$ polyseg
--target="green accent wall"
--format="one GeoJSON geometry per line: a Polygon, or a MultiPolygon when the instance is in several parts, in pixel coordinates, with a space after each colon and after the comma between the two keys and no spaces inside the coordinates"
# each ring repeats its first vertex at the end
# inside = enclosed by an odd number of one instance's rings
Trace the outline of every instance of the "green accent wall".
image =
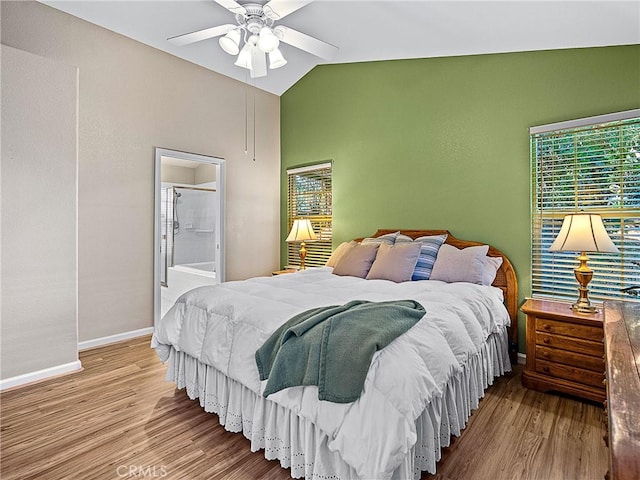
{"type": "MultiPolygon", "coordinates": [[[[316,67],[281,97],[282,208],[281,225],[282,240],[281,263],[286,263],[286,168],[312,163],[333,160],[333,194],[334,246],[343,241],[372,234],[379,228],[449,229],[457,238],[487,242],[504,252],[511,259],[518,277],[520,298],[530,295],[530,182],[529,127],[640,107],[640,45],[625,46],[330,65],[316,67]]],[[[524,352],[524,322],[520,317],[520,350],[524,352]]]]}

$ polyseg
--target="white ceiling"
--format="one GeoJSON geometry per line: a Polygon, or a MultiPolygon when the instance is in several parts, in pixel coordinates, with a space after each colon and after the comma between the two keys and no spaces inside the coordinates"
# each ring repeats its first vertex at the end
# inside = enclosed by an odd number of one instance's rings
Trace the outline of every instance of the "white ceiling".
{"type": "Polygon", "coordinates": [[[233,15],[212,0],[153,1],[95,0],[91,1],[45,0],[46,4],[204,67],[278,95],[282,94],[316,65],[322,63],[344,63],[396,59],[419,58],[632,44],[640,44],[640,0],[607,1],[548,1],[508,1],[354,0],[317,0],[277,22],[339,47],[339,54],[329,62],[282,43],[281,50],[289,63],[278,70],[270,70],[265,78],[249,79],[246,70],[234,65],[235,58],[225,53],[214,38],[180,48],[167,42],[166,38],[226,23],[235,23],[233,15]]]}

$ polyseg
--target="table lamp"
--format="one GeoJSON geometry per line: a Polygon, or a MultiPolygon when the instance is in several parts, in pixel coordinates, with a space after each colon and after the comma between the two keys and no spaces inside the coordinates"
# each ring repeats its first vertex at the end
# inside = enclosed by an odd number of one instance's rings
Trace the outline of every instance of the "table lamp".
{"type": "Polygon", "coordinates": [[[559,233],[549,250],[554,251],[564,251],[581,252],[577,259],[581,264],[573,271],[579,284],[579,298],[572,306],[573,311],[581,313],[592,313],[596,312],[596,307],[591,305],[588,296],[588,284],[593,276],[593,272],[587,265],[588,257],[585,252],[619,253],[618,249],[613,243],[607,233],[600,214],[576,213],[565,216],[559,233]]]}
{"type": "Polygon", "coordinates": [[[300,242],[300,248],[299,252],[300,260],[300,268],[301,270],[305,269],[305,259],[307,251],[306,248],[305,241],[313,241],[317,238],[315,234],[310,219],[295,219],[290,232],[285,242],[300,242]]]}

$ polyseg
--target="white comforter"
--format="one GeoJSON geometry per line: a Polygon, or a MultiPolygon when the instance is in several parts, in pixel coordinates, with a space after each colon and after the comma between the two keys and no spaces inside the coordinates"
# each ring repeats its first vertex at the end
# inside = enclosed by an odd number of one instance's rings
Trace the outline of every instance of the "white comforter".
{"type": "Polygon", "coordinates": [[[368,280],[333,275],[330,268],[311,269],[294,274],[258,278],[195,289],[183,295],[155,328],[152,344],[164,362],[169,356],[170,346],[214,367],[259,394],[263,391],[255,361],[255,352],[277,327],[294,315],[313,307],[341,304],[354,299],[377,301],[400,299],[415,299],[425,307],[427,313],[421,321],[374,356],[361,397],[352,404],[338,404],[317,400],[317,387],[294,387],[273,394],[268,398],[311,421],[328,435],[330,450],[335,451],[364,478],[389,478],[417,440],[415,421],[430,400],[440,395],[444,386],[480,348],[490,334],[509,324],[509,316],[502,302],[502,292],[498,288],[465,283],[446,283],[438,281],[420,281],[397,284],[383,280],[368,280]]]}

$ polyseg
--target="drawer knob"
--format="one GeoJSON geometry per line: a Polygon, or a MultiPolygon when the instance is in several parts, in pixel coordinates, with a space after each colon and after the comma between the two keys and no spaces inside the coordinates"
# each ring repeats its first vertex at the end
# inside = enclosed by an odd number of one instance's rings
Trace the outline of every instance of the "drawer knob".
{"type": "Polygon", "coordinates": [[[542,372],[549,373],[549,367],[545,366],[543,366],[542,370],[544,371],[542,372]]]}
{"type": "Polygon", "coordinates": [[[543,338],[543,343],[548,344],[550,343],[550,339],[548,338],[543,338]]]}
{"type": "Polygon", "coordinates": [[[545,331],[549,331],[551,330],[551,326],[547,324],[545,324],[544,326],[543,324],[543,328],[545,331]]]}

